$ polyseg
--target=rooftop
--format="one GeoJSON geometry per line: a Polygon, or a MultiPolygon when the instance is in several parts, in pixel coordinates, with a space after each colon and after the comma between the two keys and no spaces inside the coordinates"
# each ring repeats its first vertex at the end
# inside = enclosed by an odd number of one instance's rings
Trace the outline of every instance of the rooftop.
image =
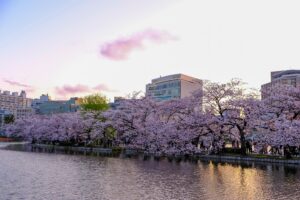
{"type": "Polygon", "coordinates": [[[157,83],[169,81],[174,80],[178,80],[176,79],[191,81],[191,80],[198,81],[200,82],[201,80],[197,78],[193,77],[183,74],[179,73],[179,74],[168,75],[166,76],[162,76],[158,78],[152,79],[151,83],[157,83]]]}
{"type": "Polygon", "coordinates": [[[300,70],[284,70],[280,71],[275,71],[271,72],[271,81],[275,79],[281,78],[283,76],[291,75],[295,75],[299,74],[300,76],[300,70]]]}

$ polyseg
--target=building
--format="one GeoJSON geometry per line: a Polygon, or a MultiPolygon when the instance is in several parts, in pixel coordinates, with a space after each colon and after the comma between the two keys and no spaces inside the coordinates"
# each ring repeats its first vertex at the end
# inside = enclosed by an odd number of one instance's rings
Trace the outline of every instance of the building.
{"type": "Polygon", "coordinates": [[[30,107],[26,108],[17,108],[17,118],[15,119],[25,118],[30,115],[34,114],[34,110],[30,107]]]}
{"type": "MultiPolygon", "coordinates": [[[[54,101],[49,99],[44,101],[36,102],[35,101],[34,107],[35,113],[38,114],[53,114],[60,113],[77,112],[80,108],[79,102],[79,98],[74,97],[76,98],[71,98],[71,99],[66,101],[64,100],[58,100],[54,101]]],[[[42,97],[44,95],[40,96],[42,97]]],[[[40,98],[41,101],[42,98],[40,98]]]]}
{"type": "Polygon", "coordinates": [[[202,90],[203,86],[203,81],[199,79],[182,74],[173,74],[175,75],[170,75],[153,79],[150,83],[146,85],[146,95],[147,97],[151,97],[158,100],[164,100],[177,99],[186,97],[190,96],[193,91],[198,90],[202,90]]]}
{"type": "Polygon", "coordinates": [[[282,71],[275,71],[271,72],[271,82],[264,84],[261,87],[261,91],[262,99],[266,98],[267,96],[267,94],[263,91],[267,91],[270,89],[274,86],[281,85],[289,85],[300,88],[300,70],[284,70],[282,71]]]}
{"type": "Polygon", "coordinates": [[[112,109],[116,109],[120,106],[122,101],[127,100],[126,98],[122,97],[114,97],[114,102],[110,103],[109,102],[109,107],[112,109]]]}
{"type": "Polygon", "coordinates": [[[1,91],[0,89],[0,110],[3,110],[12,114],[13,114],[16,119],[18,119],[29,115],[32,114],[31,104],[32,100],[26,97],[26,92],[22,90],[20,94],[17,92],[10,93],[10,91],[6,91],[2,92],[1,91]]]}
{"type": "Polygon", "coordinates": [[[47,94],[48,95],[42,94],[39,99],[35,99],[32,101],[32,105],[31,105],[32,107],[35,111],[39,109],[39,106],[43,103],[47,102],[51,100],[51,97],[47,94]]]}

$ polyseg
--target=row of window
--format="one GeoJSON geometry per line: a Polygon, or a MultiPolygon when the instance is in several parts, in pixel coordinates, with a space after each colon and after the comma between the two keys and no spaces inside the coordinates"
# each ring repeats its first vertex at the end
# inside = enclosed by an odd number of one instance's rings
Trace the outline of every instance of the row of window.
{"type": "Polygon", "coordinates": [[[147,89],[152,90],[159,90],[163,89],[172,88],[180,87],[180,81],[173,81],[175,82],[171,82],[155,85],[157,86],[151,86],[147,89]]]}
{"type": "Polygon", "coordinates": [[[292,85],[292,86],[296,87],[296,78],[292,79],[283,79],[282,82],[284,84],[292,85]]]}
{"type": "Polygon", "coordinates": [[[180,88],[174,88],[172,89],[166,90],[162,90],[154,91],[153,94],[155,96],[162,96],[166,95],[175,96],[180,96],[180,88]]]}

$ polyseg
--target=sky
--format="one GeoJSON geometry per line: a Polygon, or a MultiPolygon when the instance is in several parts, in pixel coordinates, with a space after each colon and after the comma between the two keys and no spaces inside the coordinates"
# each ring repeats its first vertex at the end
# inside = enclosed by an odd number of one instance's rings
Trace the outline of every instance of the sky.
{"type": "Polygon", "coordinates": [[[261,84],[270,82],[270,71],[293,69],[300,69],[300,28],[299,24],[300,14],[298,10],[300,2],[296,0],[225,0],[116,0],[112,1],[98,0],[25,0],[0,0],[0,90],[6,90],[15,91],[26,90],[29,97],[36,98],[43,94],[48,94],[54,99],[67,99],[74,96],[83,96],[93,93],[102,93],[112,100],[114,96],[124,96],[136,91],[145,91],[145,85],[155,78],[166,75],[181,73],[202,79],[217,82],[225,82],[233,78],[239,78],[248,83],[248,87],[259,89],[261,84]]]}

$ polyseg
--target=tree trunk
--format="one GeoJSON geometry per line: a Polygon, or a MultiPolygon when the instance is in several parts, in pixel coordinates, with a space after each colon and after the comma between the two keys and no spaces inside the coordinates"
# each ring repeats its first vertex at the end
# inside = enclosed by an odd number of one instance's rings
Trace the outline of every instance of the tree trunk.
{"type": "Polygon", "coordinates": [[[240,136],[241,150],[241,155],[246,155],[247,154],[246,151],[246,146],[245,133],[242,131],[240,131],[240,136]]]}
{"type": "Polygon", "coordinates": [[[291,159],[292,157],[291,150],[290,152],[290,148],[288,145],[284,147],[284,154],[286,159],[291,159]]]}

